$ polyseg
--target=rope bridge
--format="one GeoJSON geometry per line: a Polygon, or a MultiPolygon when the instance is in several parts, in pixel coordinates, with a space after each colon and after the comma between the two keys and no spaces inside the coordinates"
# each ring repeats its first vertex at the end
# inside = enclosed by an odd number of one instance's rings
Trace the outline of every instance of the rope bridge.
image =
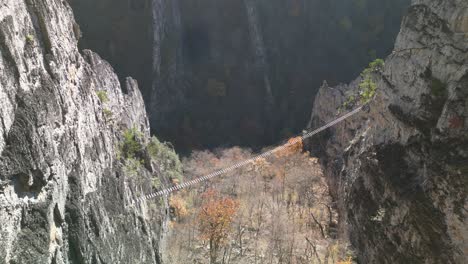
{"type": "Polygon", "coordinates": [[[365,108],[368,104],[365,104],[330,122],[321,127],[297,137],[289,141],[285,144],[265,152],[254,157],[243,161],[223,169],[215,171],[211,173],[183,183],[178,185],[145,195],[141,197],[136,199],[135,203],[139,203],[149,199],[167,195],[173,192],[207,181],[213,178],[227,173],[235,170],[241,167],[246,166],[252,163],[265,158],[303,141],[304,140],[313,136],[337,124],[358,113],[365,108]]]}

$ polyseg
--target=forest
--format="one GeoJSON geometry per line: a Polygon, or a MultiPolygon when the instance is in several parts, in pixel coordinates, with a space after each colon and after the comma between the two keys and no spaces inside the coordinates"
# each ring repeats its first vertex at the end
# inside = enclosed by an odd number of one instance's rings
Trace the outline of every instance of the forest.
{"type": "Polygon", "coordinates": [[[375,264],[466,264],[468,253],[468,0],[0,0],[0,264],[375,264]]]}
{"type": "MultiPolygon", "coordinates": [[[[326,180],[316,158],[311,158],[309,152],[303,152],[302,141],[276,153],[272,158],[257,160],[246,167],[227,174],[216,180],[191,189],[185,190],[171,196],[169,202],[171,213],[167,259],[171,263],[350,263],[354,256],[346,236],[338,227],[338,216],[327,186],[326,180]]],[[[220,169],[250,158],[255,154],[251,150],[236,147],[215,151],[198,151],[183,160],[186,175],[195,177],[207,174],[212,169],[220,169]]]]}

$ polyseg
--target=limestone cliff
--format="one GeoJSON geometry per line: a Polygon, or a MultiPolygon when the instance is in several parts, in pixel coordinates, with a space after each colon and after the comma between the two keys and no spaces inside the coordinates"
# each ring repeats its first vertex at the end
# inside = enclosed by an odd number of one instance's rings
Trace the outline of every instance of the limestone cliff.
{"type": "MultiPolygon", "coordinates": [[[[378,88],[368,110],[335,127],[308,144],[311,150],[320,156],[327,173],[342,216],[343,229],[349,236],[358,253],[359,263],[465,263],[468,255],[467,204],[468,183],[468,2],[464,0],[414,0],[404,20],[392,54],[387,58],[382,69],[371,74],[378,88]]],[[[360,78],[350,84],[333,87],[324,84],[316,98],[310,125],[315,126],[333,118],[340,111],[353,108],[362,91],[360,78]]]]}
{"type": "Polygon", "coordinates": [[[149,141],[149,125],[143,101],[135,80],[128,77],[122,85],[110,65],[93,52],[85,51],[80,55],[77,46],[77,38],[80,33],[68,2],[58,0],[27,0],[23,1],[1,1],[0,6],[0,225],[0,263],[160,263],[160,252],[161,230],[165,222],[164,207],[159,205],[132,204],[137,195],[151,190],[151,183],[157,175],[154,165],[158,165],[158,159],[144,164],[155,173],[143,168],[138,168],[138,174],[132,175],[125,167],[121,152],[123,130],[131,129],[142,131],[137,140],[142,145],[149,141]]]}
{"type": "Polygon", "coordinates": [[[365,64],[375,56],[385,56],[389,54],[398,31],[401,18],[409,4],[409,0],[376,0],[372,1],[354,0],[222,0],[75,0],[71,3],[83,33],[80,45],[95,50],[112,64],[120,75],[135,77],[140,84],[148,110],[151,127],[158,135],[184,149],[207,148],[238,144],[259,147],[270,144],[300,131],[308,118],[312,100],[322,79],[335,83],[352,79],[365,64]]]}

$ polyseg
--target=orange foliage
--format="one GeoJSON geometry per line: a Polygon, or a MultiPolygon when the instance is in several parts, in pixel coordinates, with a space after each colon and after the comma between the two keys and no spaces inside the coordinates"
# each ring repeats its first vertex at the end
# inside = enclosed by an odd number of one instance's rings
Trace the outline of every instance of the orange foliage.
{"type": "Polygon", "coordinates": [[[218,247],[225,242],[231,230],[231,224],[239,206],[237,201],[230,198],[220,197],[216,191],[210,189],[203,194],[202,197],[204,201],[198,216],[201,239],[209,241],[211,247],[218,247]]]}
{"type": "Polygon", "coordinates": [[[176,186],[179,185],[180,181],[180,180],[176,178],[172,178],[174,179],[171,179],[172,184],[176,186]]]}
{"type": "Polygon", "coordinates": [[[252,169],[255,171],[261,171],[267,168],[271,165],[265,158],[259,157],[261,158],[257,158],[252,161],[251,160],[252,169]]]}
{"type": "Polygon", "coordinates": [[[351,257],[348,257],[346,260],[338,261],[337,264],[352,264],[353,263],[351,259],[351,257]]]}
{"type": "Polygon", "coordinates": [[[286,147],[279,151],[275,153],[276,157],[287,157],[293,155],[293,154],[302,152],[303,148],[303,142],[301,137],[292,137],[294,138],[290,138],[286,144],[283,146],[287,146],[286,147]]]}
{"type": "Polygon", "coordinates": [[[186,203],[180,196],[176,195],[170,198],[169,203],[170,207],[174,209],[175,214],[177,217],[178,218],[182,218],[188,215],[188,212],[186,203]]]}

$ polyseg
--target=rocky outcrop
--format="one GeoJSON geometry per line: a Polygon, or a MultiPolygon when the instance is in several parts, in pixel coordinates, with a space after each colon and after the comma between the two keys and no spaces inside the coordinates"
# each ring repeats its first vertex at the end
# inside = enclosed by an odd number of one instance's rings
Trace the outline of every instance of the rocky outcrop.
{"type": "MultiPolygon", "coordinates": [[[[319,155],[327,173],[342,216],[343,229],[348,233],[362,263],[465,263],[468,253],[467,209],[468,179],[468,23],[468,2],[461,0],[414,0],[404,20],[392,54],[386,60],[383,70],[374,72],[373,79],[378,86],[375,98],[370,102],[368,110],[331,129],[319,138],[309,142],[309,147],[319,155]]],[[[361,80],[359,79],[348,85],[333,87],[324,84],[316,98],[310,124],[315,126],[335,117],[340,110],[353,107],[351,97],[359,98],[361,80]]]]}
{"type": "Polygon", "coordinates": [[[149,141],[149,127],[143,101],[135,80],[128,78],[121,85],[111,66],[92,51],[78,52],[77,39],[79,31],[67,1],[49,0],[28,0],[24,1],[8,1],[0,4],[0,114],[0,263],[160,263],[159,247],[165,220],[164,206],[147,204],[133,204],[136,197],[152,188],[150,183],[157,174],[142,168],[137,175],[131,176],[124,167],[119,155],[123,131],[130,128],[141,131],[140,141],[149,141]]]}

